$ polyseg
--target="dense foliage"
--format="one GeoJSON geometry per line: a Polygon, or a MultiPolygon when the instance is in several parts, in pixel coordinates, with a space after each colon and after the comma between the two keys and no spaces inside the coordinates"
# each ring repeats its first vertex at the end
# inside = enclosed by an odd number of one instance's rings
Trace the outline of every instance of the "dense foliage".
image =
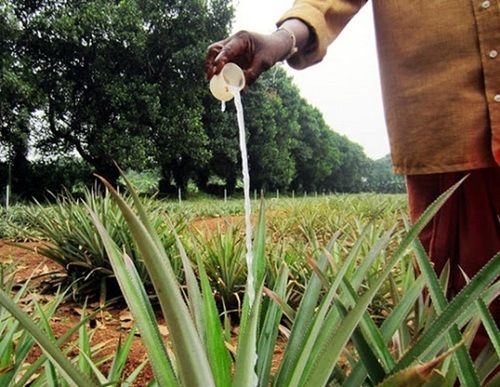
{"type": "Polygon", "coordinates": [[[400,193],[405,191],[405,182],[403,176],[394,174],[392,170],[392,162],[389,155],[384,157],[373,162],[370,171],[367,182],[368,189],[371,191],[383,193],[400,193]]]}
{"type": "MultiPolygon", "coordinates": [[[[92,182],[91,172],[96,172],[116,184],[119,175],[114,162],[126,169],[158,171],[157,189],[163,194],[177,192],[178,187],[185,191],[191,181],[204,192],[216,192],[226,188],[231,193],[237,187],[240,167],[234,112],[232,107],[222,114],[219,103],[209,95],[203,71],[204,54],[208,44],[227,35],[233,14],[230,0],[148,1],[128,0],[54,1],[0,0],[0,26],[2,37],[0,44],[0,153],[4,161],[0,166],[1,185],[10,179],[15,194],[25,198],[42,197],[47,189],[60,192],[61,186],[86,185],[92,182]],[[70,178],[60,175],[61,165],[68,167],[70,178]]],[[[279,66],[264,75],[244,96],[249,144],[251,179],[255,189],[356,192],[380,188],[375,184],[369,184],[371,161],[364,154],[360,146],[331,130],[324,121],[321,113],[306,102],[283,69],[279,66]]]]}

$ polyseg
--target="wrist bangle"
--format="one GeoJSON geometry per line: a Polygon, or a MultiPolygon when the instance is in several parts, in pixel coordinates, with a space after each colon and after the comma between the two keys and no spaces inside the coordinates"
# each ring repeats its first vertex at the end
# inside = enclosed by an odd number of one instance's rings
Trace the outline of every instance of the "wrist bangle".
{"type": "Polygon", "coordinates": [[[291,41],[291,47],[289,51],[286,55],[282,60],[282,61],[286,61],[287,60],[291,57],[298,52],[297,42],[295,34],[289,29],[287,27],[281,26],[275,31],[279,31],[282,30],[287,32],[290,37],[291,41]]]}

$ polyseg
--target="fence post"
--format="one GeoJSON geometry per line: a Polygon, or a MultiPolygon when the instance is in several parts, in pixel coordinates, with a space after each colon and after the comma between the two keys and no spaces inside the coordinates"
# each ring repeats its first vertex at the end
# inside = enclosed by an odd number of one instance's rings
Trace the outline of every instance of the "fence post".
{"type": "Polygon", "coordinates": [[[227,189],[224,189],[224,201],[226,204],[227,200],[227,189]]]}
{"type": "Polygon", "coordinates": [[[10,184],[7,184],[6,189],[6,194],[5,203],[6,211],[9,211],[10,199],[10,184]]]}
{"type": "Polygon", "coordinates": [[[10,205],[10,204],[11,184],[12,180],[11,163],[9,159],[8,170],[8,179],[6,189],[6,202],[5,200],[6,211],[9,211],[10,205]]]}
{"type": "Polygon", "coordinates": [[[296,198],[295,197],[295,192],[296,191],[292,190],[292,199],[296,198]]]}
{"type": "Polygon", "coordinates": [[[182,195],[181,188],[179,188],[178,191],[178,200],[180,204],[182,201],[182,195]]]}

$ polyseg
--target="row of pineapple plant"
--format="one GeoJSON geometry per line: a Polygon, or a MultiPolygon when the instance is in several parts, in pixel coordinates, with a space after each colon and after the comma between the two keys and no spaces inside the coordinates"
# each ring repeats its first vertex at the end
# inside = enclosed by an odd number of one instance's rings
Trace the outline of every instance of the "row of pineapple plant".
{"type": "MultiPolygon", "coordinates": [[[[85,206],[89,206],[99,216],[113,240],[128,252],[137,268],[144,283],[149,284],[149,277],[141,261],[136,245],[121,213],[107,191],[86,190],[78,200],[69,194],[58,196],[52,205],[38,204],[24,208],[23,218],[29,225],[29,230],[25,232],[25,238],[43,241],[30,247],[40,254],[60,264],[61,272],[53,274],[50,284],[71,284],[74,296],[79,295],[80,299],[101,292],[100,296],[111,298],[117,294],[116,283],[105,248],[85,206]]],[[[364,242],[360,248],[363,254],[385,231],[385,227],[391,228],[401,214],[403,201],[400,196],[363,195],[357,196],[339,195],[331,197],[273,201],[270,211],[272,215],[267,223],[266,253],[266,263],[269,267],[268,284],[272,284],[278,272],[281,261],[286,261],[290,270],[291,304],[298,305],[306,281],[312,271],[303,256],[315,254],[313,249],[326,243],[336,232],[341,232],[334,255],[343,260],[367,223],[371,224],[369,232],[364,233],[364,242]]],[[[176,226],[190,257],[194,255],[191,251],[200,251],[211,283],[215,288],[221,303],[231,309],[240,307],[246,279],[246,266],[244,260],[242,222],[235,218],[227,226],[222,218],[216,231],[208,233],[196,231],[195,226],[186,227],[190,218],[206,213],[206,208],[212,208],[212,217],[220,212],[220,204],[209,200],[201,209],[188,215],[177,206],[175,212],[168,211],[176,226]]],[[[143,203],[168,253],[176,275],[182,280],[181,260],[175,248],[172,234],[166,225],[164,215],[172,205],[157,200],[143,199],[143,203]]],[[[400,239],[403,228],[401,222],[392,234],[393,243],[400,239]]]]}
{"type": "MultiPolygon", "coordinates": [[[[344,259],[340,259],[339,233],[335,233],[323,249],[311,235],[313,259],[309,259],[309,275],[297,308],[287,303],[292,295],[288,287],[289,269],[285,263],[277,267],[273,280],[266,282],[266,276],[274,276],[265,261],[265,225],[263,208],[260,214],[255,241],[255,302],[250,306],[248,294],[244,297],[238,346],[234,359],[227,348],[225,326],[221,323],[215,296],[207,275],[201,247],[189,250],[193,256],[188,256],[174,226],[166,219],[176,243],[183,267],[187,290],[181,287],[169,256],[138,197],[131,188],[134,207],[110,187],[107,187],[120,209],[137,244],[144,265],[149,274],[170,332],[172,352],[161,339],[147,292],[132,259],[113,240],[95,211],[88,209],[108,254],[114,272],[141,333],[158,385],[216,386],[237,385],[318,386],[333,383],[348,385],[423,385],[430,382],[452,386],[457,377],[462,385],[471,386],[480,385],[497,364],[500,345],[498,330],[486,307],[497,294],[500,284],[495,281],[500,270],[500,256],[495,256],[481,272],[449,303],[444,296],[446,272],[441,281],[436,277],[416,237],[421,229],[451,193],[453,188],[432,205],[417,223],[409,228],[397,247],[391,246],[391,229],[384,233],[367,250],[362,241],[367,237],[373,237],[371,227],[365,228],[344,259]],[[483,356],[474,364],[468,355],[466,346],[473,336],[480,320],[484,323],[491,338],[493,351],[490,357],[483,356]],[[367,309],[381,289],[387,283],[394,307],[381,323],[367,313],[367,309]],[[271,372],[271,362],[281,323],[289,328],[289,336],[281,364],[276,372],[271,372]],[[409,250],[413,250],[422,274],[416,275],[407,261],[397,274],[393,268],[407,256],[409,250]],[[350,346],[349,342],[357,349],[348,356],[351,364],[348,372],[338,365],[338,359],[350,346]],[[390,250],[383,265],[373,266],[379,256],[390,250]],[[421,293],[425,286],[432,301],[430,306],[421,293]]],[[[78,385],[102,384],[101,380],[80,374],[56,356],[58,349],[45,343],[52,359],[67,380],[78,385]]],[[[0,303],[18,318],[20,312],[2,296],[0,303]]],[[[27,329],[33,328],[23,320],[27,329]]]]}

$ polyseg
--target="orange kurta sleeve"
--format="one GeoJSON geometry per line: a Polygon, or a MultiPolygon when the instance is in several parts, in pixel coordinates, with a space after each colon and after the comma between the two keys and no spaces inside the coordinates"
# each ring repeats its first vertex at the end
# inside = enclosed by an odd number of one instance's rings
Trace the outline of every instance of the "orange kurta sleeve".
{"type": "Polygon", "coordinates": [[[298,53],[287,61],[294,68],[301,69],[312,65],[322,60],[326,53],[328,45],[335,39],[350,20],[361,8],[366,2],[366,0],[296,0],[292,8],[285,13],[279,20],[277,26],[281,25],[285,20],[293,18],[299,19],[306,23],[316,35],[316,41],[313,46],[303,52],[298,53]]]}

